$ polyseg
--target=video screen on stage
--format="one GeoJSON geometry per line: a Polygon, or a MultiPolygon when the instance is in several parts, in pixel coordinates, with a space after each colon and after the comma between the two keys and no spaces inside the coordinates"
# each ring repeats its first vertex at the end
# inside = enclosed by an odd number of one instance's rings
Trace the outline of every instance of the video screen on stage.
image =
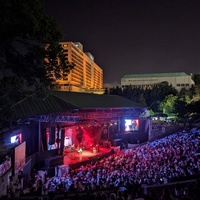
{"type": "Polygon", "coordinates": [[[20,133],[16,135],[15,135],[10,138],[10,142],[13,143],[20,144],[22,139],[22,134],[20,133]]]}
{"type": "Polygon", "coordinates": [[[139,130],[139,120],[137,119],[125,119],[125,131],[128,131],[126,132],[131,131],[135,131],[139,130]]]}
{"type": "Polygon", "coordinates": [[[21,169],[22,171],[23,166],[25,165],[26,151],[26,142],[24,142],[22,143],[15,148],[14,156],[14,160],[15,174],[17,174],[21,169]]]}

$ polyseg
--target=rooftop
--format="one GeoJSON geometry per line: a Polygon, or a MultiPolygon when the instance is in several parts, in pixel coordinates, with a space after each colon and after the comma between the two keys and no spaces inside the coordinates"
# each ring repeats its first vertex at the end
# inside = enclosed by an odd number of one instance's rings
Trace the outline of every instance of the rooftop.
{"type": "Polygon", "coordinates": [[[102,109],[106,108],[117,109],[141,108],[145,108],[145,106],[141,104],[117,95],[106,95],[108,94],[100,95],[88,93],[69,92],[59,91],[46,91],[39,94],[34,94],[28,97],[17,103],[11,108],[12,112],[12,118],[14,119],[39,116],[40,115],[46,115],[54,113],[65,112],[70,112],[74,110],[87,109],[102,109]]]}
{"type": "Polygon", "coordinates": [[[141,74],[127,74],[122,77],[125,78],[143,78],[158,77],[175,77],[186,76],[190,76],[184,72],[177,72],[175,73],[157,73],[141,74]]]}

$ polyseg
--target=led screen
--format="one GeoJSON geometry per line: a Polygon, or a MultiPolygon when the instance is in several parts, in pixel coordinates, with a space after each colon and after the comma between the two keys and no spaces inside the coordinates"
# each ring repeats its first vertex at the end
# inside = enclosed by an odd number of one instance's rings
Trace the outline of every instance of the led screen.
{"type": "Polygon", "coordinates": [[[14,163],[15,167],[15,174],[19,172],[21,170],[22,170],[23,167],[25,163],[26,153],[26,142],[24,142],[22,143],[15,148],[15,153],[14,160],[15,158],[14,162],[15,164],[14,163]]]}
{"type": "Polygon", "coordinates": [[[139,120],[137,119],[125,119],[125,131],[135,131],[139,130],[139,120]]]}
{"type": "Polygon", "coordinates": [[[22,138],[22,134],[21,133],[17,135],[11,137],[10,140],[11,143],[15,143],[20,144],[22,139],[20,138],[22,138]]]}

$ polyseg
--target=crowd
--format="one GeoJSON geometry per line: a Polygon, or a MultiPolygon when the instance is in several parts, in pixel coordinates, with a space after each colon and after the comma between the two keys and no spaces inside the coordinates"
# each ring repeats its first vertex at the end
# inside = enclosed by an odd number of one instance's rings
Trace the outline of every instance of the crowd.
{"type": "Polygon", "coordinates": [[[6,156],[3,162],[1,163],[0,164],[0,176],[1,176],[7,171],[11,168],[11,161],[10,156],[6,155],[6,156]]]}
{"type": "MultiPolygon", "coordinates": [[[[200,131],[193,129],[188,132],[183,131],[164,138],[135,147],[131,149],[126,149],[119,151],[108,157],[86,165],[74,170],[71,170],[62,177],[53,177],[49,182],[44,181],[40,188],[44,193],[48,193],[50,194],[62,192],[81,192],[102,191],[106,189],[115,189],[120,187],[131,188],[139,188],[133,186],[140,186],[144,184],[151,185],[158,185],[190,177],[194,177],[197,178],[200,173],[200,159],[197,152],[200,146],[200,131]]],[[[135,199],[136,197],[125,196],[117,198],[116,193],[115,193],[114,197],[104,195],[104,199],[135,199]]],[[[97,196],[91,195],[91,199],[97,199],[97,196]]],[[[136,191],[135,195],[139,193],[136,191]]],[[[148,198],[146,197],[142,199],[148,198]]]]}

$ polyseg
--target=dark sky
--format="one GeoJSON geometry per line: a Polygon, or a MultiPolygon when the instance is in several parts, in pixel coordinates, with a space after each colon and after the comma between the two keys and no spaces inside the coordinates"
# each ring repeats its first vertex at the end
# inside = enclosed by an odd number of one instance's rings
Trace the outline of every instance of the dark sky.
{"type": "Polygon", "coordinates": [[[82,43],[85,51],[91,52],[95,59],[95,61],[104,71],[104,83],[110,83],[116,81],[120,84],[120,78],[127,73],[149,73],[172,72],[177,72],[196,73],[200,72],[200,0],[44,0],[44,4],[48,14],[54,16],[61,25],[64,35],[63,41],[78,41],[82,43]]]}

